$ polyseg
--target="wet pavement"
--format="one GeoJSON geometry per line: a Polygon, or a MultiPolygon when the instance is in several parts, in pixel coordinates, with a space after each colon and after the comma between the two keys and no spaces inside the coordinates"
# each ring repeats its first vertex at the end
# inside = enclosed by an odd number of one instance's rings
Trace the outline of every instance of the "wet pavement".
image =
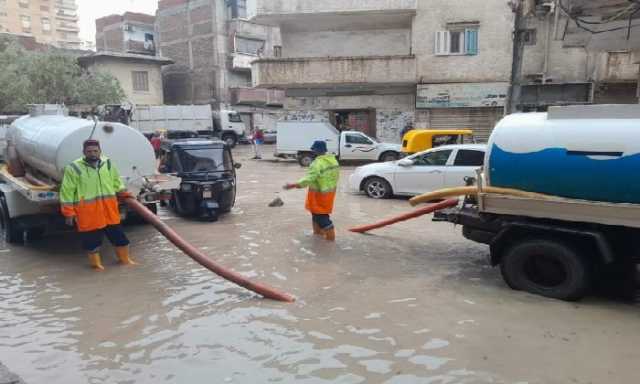
{"type": "Polygon", "coordinates": [[[106,273],[91,272],[75,236],[68,234],[25,247],[0,245],[0,360],[28,383],[505,383],[637,383],[640,339],[640,307],[609,299],[591,297],[579,303],[567,303],[512,291],[504,285],[497,270],[486,265],[487,247],[466,241],[455,226],[423,218],[376,231],[372,236],[347,233],[346,228],[410,210],[407,200],[376,201],[347,193],[346,179],[354,167],[344,167],[334,218],[339,230],[335,245],[312,236],[309,215],[303,211],[304,191],[281,191],[281,186],[305,173],[295,162],[251,161],[249,147],[239,147],[235,157],[245,165],[239,172],[239,189],[236,209],[215,224],[178,218],[168,211],[159,212],[163,219],[213,259],[246,275],[289,292],[299,298],[293,305],[264,300],[215,276],[183,255],[149,226],[128,227],[134,257],[141,265],[129,268],[117,265],[110,248],[103,251],[106,273]],[[278,195],[286,205],[270,209],[266,206],[278,195]]]}

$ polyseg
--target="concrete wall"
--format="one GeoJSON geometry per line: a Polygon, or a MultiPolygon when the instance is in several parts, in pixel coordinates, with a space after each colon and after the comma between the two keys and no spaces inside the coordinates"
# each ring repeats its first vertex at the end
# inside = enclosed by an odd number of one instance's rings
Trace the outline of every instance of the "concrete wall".
{"type": "Polygon", "coordinates": [[[374,30],[340,31],[296,32],[283,35],[283,57],[314,57],[337,56],[372,56],[395,55],[408,55],[411,51],[411,30],[395,29],[393,30],[374,30]]]}
{"type": "Polygon", "coordinates": [[[411,56],[371,57],[342,57],[303,59],[271,59],[255,61],[253,67],[253,77],[254,85],[259,86],[272,87],[285,86],[296,87],[312,85],[341,84],[360,84],[375,83],[379,84],[408,83],[415,83],[415,58],[411,56]]]}
{"type": "Polygon", "coordinates": [[[361,109],[368,109],[375,110],[377,135],[378,139],[389,142],[401,142],[400,131],[410,123],[413,124],[415,112],[415,94],[404,94],[402,95],[369,95],[326,97],[305,97],[287,98],[283,120],[316,121],[329,121],[329,111],[336,110],[361,109]]]}
{"type": "Polygon", "coordinates": [[[126,62],[116,59],[102,58],[93,65],[89,66],[89,70],[99,70],[109,73],[118,79],[126,95],[127,101],[137,105],[160,105],[164,104],[163,91],[163,81],[162,77],[161,66],[157,64],[153,64],[126,62]],[[149,84],[149,92],[133,91],[132,75],[132,71],[144,71],[148,72],[149,84]]]}
{"type": "Polygon", "coordinates": [[[514,15],[506,0],[489,0],[479,1],[457,0],[418,1],[418,9],[413,26],[413,47],[417,60],[417,76],[423,83],[454,82],[495,82],[510,81],[513,49],[512,33],[514,22],[514,15]],[[436,31],[445,30],[448,23],[461,23],[464,22],[479,22],[479,54],[474,56],[435,56],[435,37],[436,31]]]}
{"type": "Polygon", "coordinates": [[[372,11],[377,12],[382,11],[415,10],[416,6],[417,0],[276,0],[247,0],[248,11],[250,16],[259,15],[279,15],[309,13],[338,13],[360,11],[372,11]]]}

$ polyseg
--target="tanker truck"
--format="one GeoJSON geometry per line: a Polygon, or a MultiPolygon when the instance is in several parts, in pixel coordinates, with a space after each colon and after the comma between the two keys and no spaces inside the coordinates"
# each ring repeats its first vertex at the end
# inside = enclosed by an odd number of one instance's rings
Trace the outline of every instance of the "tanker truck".
{"type": "MultiPolygon", "coordinates": [[[[82,155],[82,143],[90,138],[99,140],[104,153],[118,168],[128,190],[140,201],[153,211],[164,192],[178,187],[181,179],[171,176],[158,174],[154,152],[148,140],[139,131],[119,123],[94,121],[68,116],[64,107],[56,105],[33,105],[29,115],[23,116],[14,121],[8,129],[5,164],[0,165],[0,224],[5,241],[11,243],[21,243],[41,237],[47,232],[64,228],[64,220],[59,211],[59,187],[66,166],[82,155]]],[[[124,204],[121,208],[121,218],[126,219],[129,213],[124,204]]]]}
{"type": "Polygon", "coordinates": [[[489,140],[484,166],[469,187],[437,192],[416,197],[412,204],[431,200],[436,193],[441,198],[459,195],[467,196],[457,206],[440,211],[434,215],[434,221],[443,221],[462,226],[463,237],[489,246],[491,266],[500,266],[503,279],[511,288],[562,300],[579,300],[596,284],[605,289],[616,288],[616,293],[632,293],[636,282],[636,267],[640,259],[640,144],[640,106],[626,105],[551,107],[548,113],[526,113],[509,115],[497,124],[489,140]]]}

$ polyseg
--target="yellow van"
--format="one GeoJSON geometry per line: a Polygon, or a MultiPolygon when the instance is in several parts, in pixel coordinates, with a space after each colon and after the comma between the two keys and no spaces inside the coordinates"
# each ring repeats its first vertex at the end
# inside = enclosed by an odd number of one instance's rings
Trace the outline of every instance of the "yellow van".
{"type": "Polygon", "coordinates": [[[418,130],[411,130],[404,135],[402,145],[402,152],[406,154],[412,154],[443,145],[469,143],[474,143],[473,131],[470,129],[422,129],[418,130]]]}

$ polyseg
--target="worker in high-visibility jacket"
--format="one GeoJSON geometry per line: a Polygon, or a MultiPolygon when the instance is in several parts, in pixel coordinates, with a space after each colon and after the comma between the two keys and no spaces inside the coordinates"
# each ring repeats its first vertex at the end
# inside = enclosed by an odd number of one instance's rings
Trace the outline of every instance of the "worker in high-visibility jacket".
{"type": "Polygon", "coordinates": [[[132,196],[126,189],[114,164],[106,157],[102,156],[100,144],[97,140],[86,140],[83,145],[83,151],[84,157],[74,161],[65,168],[63,180],[60,190],[61,211],[68,226],[76,225],[77,229],[80,234],[83,248],[88,253],[91,266],[98,271],[104,271],[100,254],[100,248],[105,235],[114,246],[119,260],[122,264],[129,265],[136,264],[130,259],[129,250],[129,241],[120,224],[120,215],[118,198],[124,198],[132,196]]]}
{"type": "Polygon", "coordinates": [[[306,176],[301,179],[296,183],[289,183],[284,186],[285,189],[302,188],[308,187],[308,191],[306,201],[306,208],[312,215],[312,222],[314,234],[322,236],[331,241],[335,241],[335,226],[331,220],[330,215],[333,211],[336,193],[339,177],[339,164],[336,158],[333,154],[327,154],[327,146],[325,141],[315,141],[310,150],[317,156],[312,163],[306,176]]]}

